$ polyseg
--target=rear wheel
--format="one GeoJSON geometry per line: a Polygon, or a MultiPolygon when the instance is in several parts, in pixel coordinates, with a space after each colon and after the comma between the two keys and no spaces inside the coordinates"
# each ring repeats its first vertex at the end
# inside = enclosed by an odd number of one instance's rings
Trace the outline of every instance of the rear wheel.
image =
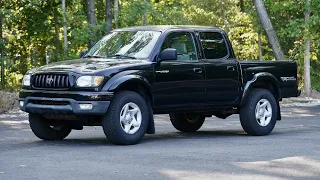
{"type": "Polygon", "coordinates": [[[49,122],[49,120],[43,118],[41,115],[29,113],[29,122],[31,129],[36,136],[41,139],[50,141],[57,140],[61,140],[68,136],[70,134],[71,130],[71,129],[69,126],[52,123],[49,122]]]}
{"type": "Polygon", "coordinates": [[[268,135],[274,128],[276,123],[276,119],[278,111],[277,104],[276,100],[273,94],[269,91],[265,89],[252,89],[250,96],[246,105],[240,108],[240,118],[241,124],[243,128],[248,134],[257,136],[268,135]]]}
{"type": "Polygon", "coordinates": [[[102,120],[102,126],[105,134],[108,139],[113,143],[117,144],[126,145],[135,144],[139,142],[145,134],[148,126],[149,120],[149,111],[146,103],[144,99],[138,93],[130,91],[122,91],[117,93],[116,93],[110,105],[106,114],[102,120]]]}
{"type": "Polygon", "coordinates": [[[170,119],[173,126],[178,130],[182,132],[194,132],[201,128],[202,124],[203,125],[205,118],[206,117],[196,114],[178,113],[172,113],[168,115],[170,115],[170,119]]]}

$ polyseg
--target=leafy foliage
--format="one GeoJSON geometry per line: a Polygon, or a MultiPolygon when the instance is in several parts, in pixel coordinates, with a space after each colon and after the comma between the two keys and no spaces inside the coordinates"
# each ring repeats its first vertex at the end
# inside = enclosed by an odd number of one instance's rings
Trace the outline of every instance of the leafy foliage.
{"type": "MultiPolygon", "coordinates": [[[[66,1],[68,40],[68,52],[63,52],[63,38],[62,17],[61,0],[2,0],[4,6],[0,9],[4,13],[3,34],[5,39],[0,41],[5,47],[6,84],[10,87],[18,86],[24,73],[32,67],[46,64],[46,53],[51,62],[69,59],[77,58],[81,50],[87,49],[89,40],[96,41],[106,34],[106,21],[105,16],[106,0],[95,0],[96,8],[97,26],[89,27],[87,17],[87,0],[70,0],[66,1]]],[[[234,47],[238,59],[258,60],[259,56],[258,49],[258,19],[252,1],[228,0],[221,1],[203,0],[199,1],[189,0],[148,0],[146,4],[143,0],[119,0],[119,27],[142,25],[142,18],[145,11],[147,15],[147,22],[152,25],[171,24],[181,24],[215,26],[226,30],[234,47]]],[[[304,41],[306,37],[311,39],[312,67],[311,71],[313,87],[320,90],[319,66],[320,46],[320,0],[311,0],[311,14],[310,19],[307,23],[307,32],[305,28],[304,12],[305,8],[305,1],[293,0],[264,0],[266,5],[269,15],[277,33],[284,52],[287,57],[296,61],[299,66],[301,76],[303,75],[304,41]]],[[[273,59],[273,55],[268,43],[266,35],[262,32],[262,43],[263,59],[273,59]]]]}

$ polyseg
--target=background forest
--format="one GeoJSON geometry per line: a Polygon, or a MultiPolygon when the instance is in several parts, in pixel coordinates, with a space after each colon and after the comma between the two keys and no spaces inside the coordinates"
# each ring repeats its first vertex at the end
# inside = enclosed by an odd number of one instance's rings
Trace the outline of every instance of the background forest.
{"type": "MultiPolygon", "coordinates": [[[[231,40],[238,59],[257,60],[269,60],[274,59],[266,34],[260,26],[252,0],[118,0],[0,0],[1,11],[0,22],[0,50],[4,73],[4,80],[1,88],[9,90],[19,90],[21,79],[28,69],[48,63],[68,59],[78,58],[81,50],[86,49],[112,29],[140,25],[162,25],[166,24],[173,25],[202,25],[215,26],[226,30],[231,40]],[[259,56],[259,38],[261,46],[262,56],[259,56]]],[[[320,0],[264,0],[267,10],[278,37],[286,58],[295,60],[299,66],[300,82],[303,82],[305,50],[306,39],[310,41],[311,76],[312,88],[320,92],[320,0]],[[310,7],[310,16],[306,21],[305,19],[308,8],[310,7]],[[306,2],[311,2],[309,7],[306,2]]]]}

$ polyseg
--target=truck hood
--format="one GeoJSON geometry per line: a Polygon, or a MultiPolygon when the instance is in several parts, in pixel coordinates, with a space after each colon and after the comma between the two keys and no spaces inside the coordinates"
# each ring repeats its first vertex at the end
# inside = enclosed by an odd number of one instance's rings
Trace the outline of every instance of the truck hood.
{"type": "Polygon", "coordinates": [[[127,66],[132,66],[138,64],[144,64],[148,61],[136,59],[99,59],[93,58],[91,59],[78,59],[58,62],[47,65],[31,70],[30,73],[41,72],[65,72],[86,73],[94,73],[103,70],[120,67],[127,66]]]}

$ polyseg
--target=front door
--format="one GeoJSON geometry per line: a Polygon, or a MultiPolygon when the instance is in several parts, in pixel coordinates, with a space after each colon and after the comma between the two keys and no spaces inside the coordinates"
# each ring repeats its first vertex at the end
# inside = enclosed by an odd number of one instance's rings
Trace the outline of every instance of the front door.
{"type": "Polygon", "coordinates": [[[203,63],[199,61],[198,51],[196,47],[196,43],[193,32],[172,32],[168,34],[161,47],[161,51],[167,48],[173,48],[177,50],[178,56],[177,60],[167,61],[162,61],[155,69],[155,83],[153,84],[153,88],[155,95],[155,106],[159,108],[168,107],[179,107],[179,108],[195,106],[199,105],[203,102],[201,97],[205,91],[205,87],[203,83],[205,76],[203,63]]]}

